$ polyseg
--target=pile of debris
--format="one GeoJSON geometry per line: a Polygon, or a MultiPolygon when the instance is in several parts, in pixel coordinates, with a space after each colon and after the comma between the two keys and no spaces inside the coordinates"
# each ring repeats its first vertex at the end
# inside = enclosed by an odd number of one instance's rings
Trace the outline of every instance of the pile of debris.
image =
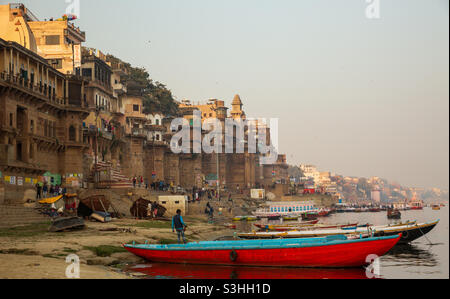
{"type": "Polygon", "coordinates": [[[130,209],[131,215],[139,219],[147,219],[166,220],[163,217],[167,209],[163,206],[155,202],[150,201],[141,197],[135,201],[130,209]]]}
{"type": "Polygon", "coordinates": [[[80,200],[78,207],[78,216],[85,218],[89,218],[101,222],[106,223],[104,222],[109,222],[114,218],[121,218],[125,216],[118,212],[116,208],[112,204],[104,195],[93,195],[80,200]],[[110,208],[114,211],[109,213],[110,208]]]}

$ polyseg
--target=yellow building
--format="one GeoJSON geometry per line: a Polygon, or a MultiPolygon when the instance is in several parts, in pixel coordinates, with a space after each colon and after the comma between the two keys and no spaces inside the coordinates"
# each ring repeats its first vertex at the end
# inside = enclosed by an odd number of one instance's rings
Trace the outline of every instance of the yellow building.
{"type": "Polygon", "coordinates": [[[53,21],[39,21],[23,4],[8,4],[6,5],[0,5],[0,34],[6,40],[14,41],[38,54],[48,61],[51,66],[64,74],[75,74],[75,69],[81,67],[81,45],[85,40],[85,32],[82,31],[67,20],[60,19],[53,21]]]}
{"type": "Polygon", "coordinates": [[[211,99],[205,104],[196,104],[198,105],[193,104],[188,100],[184,100],[179,106],[180,109],[186,109],[191,108],[201,111],[202,121],[209,118],[217,118],[217,110],[225,107],[225,105],[224,101],[219,100],[215,99],[211,99]]]}
{"type": "Polygon", "coordinates": [[[15,42],[20,45],[27,49],[31,50],[32,52],[37,53],[37,46],[35,38],[31,29],[28,23],[30,21],[37,21],[37,18],[27,9],[21,4],[8,4],[4,5],[0,5],[0,35],[4,40],[9,41],[15,42]]]}
{"type": "Polygon", "coordinates": [[[246,116],[244,111],[242,110],[243,104],[239,95],[236,95],[233,100],[232,103],[232,109],[230,113],[232,118],[235,119],[246,119],[246,116]]]}

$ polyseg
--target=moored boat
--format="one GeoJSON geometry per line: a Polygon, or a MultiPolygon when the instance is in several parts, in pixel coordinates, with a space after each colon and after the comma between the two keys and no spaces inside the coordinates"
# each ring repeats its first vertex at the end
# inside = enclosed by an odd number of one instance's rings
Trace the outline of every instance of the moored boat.
{"type": "Polygon", "coordinates": [[[387,214],[387,218],[390,219],[400,219],[401,217],[401,212],[397,209],[388,209],[387,214]]]}
{"type": "Polygon", "coordinates": [[[301,225],[301,223],[293,225],[254,225],[256,226],[262,230],[267,231],[297,231],[301,230],[322,229],[332,229],[336,228],[345,229],[356,229],[357,225],[357,223],[353,224],[341,224],[333,225],[319,224],[315,224],[301,225]]]}
{"type": "Polygon", "coordinates": [[[432,205],[432,209],[435,210],[440,210],[440,205],[434,204],[436,205],[432,205]]]}
{"type": "Polygon", "coordinates": [[[322,209],[318,211],[318,216],[321,217],[326,217],[330,215],[331,214],[331,210],[327,209],[322,209]]]}
{"type": "Polygon", "coordinates": [[[264,208],[261,208],[252,213],[254,215],[263,218],[269,218],[269,219],[277,217],[279,218],[285,216],[299,216],[304,213],[318,211],[313,202],[293,201],[286,201],[284,202],[267,202],[264,208]]]}
{"type": "Polygon", "coordinates": [[[291,238],[303,238],[320,237],[338,235],[345,235],[350,238],[360,237],[361,236],[366,237],[373,236],[377,237],[384,236],[389,236],[401,234],[401,238],[399,243],[409,243],[423,236],[432,230],[439,222],[439,220],[433,222],[423,223],[409,222],[405,224],[398,224],[378,226],[359,227],[353,228],[348,227],[347,229],[336,228],[332,229],[316,229],[314,228],[306,230],[293,230],[282,232],[259,232],[241,233],[237,234],[238,237],[244,239],[273,239],[282,238],[286,239],[291,238]]]}
{"type": "Polygon", "coordinates": [[[318,218],[319,214],[316,212],[309,212],[301,214],[301,216],[302,220],[316,220],[318,218]]]}
{"type": "Polygon", "coordinates": [[[367,265],[367,256],[372,255],[382,256],[390,250],[400,239],[400,235],[394,236],[349,240],[346,236],[340,235],[320,238],[261,240],[215,241],[198,242],[185,244],[158,245],[152,244],[123,244],[125,249],[138,256],[154,262],[223,265],[261,266],[284,267],[319,267],[323,268],[360,267],[367,265]]]}
{"type": "Polygon", "coordinates": [[[390,236],[394,235],[401,234],[401,238],[399,241],[400,244],[409,243],[425,235],[433,229],[441,220],[436,220],[436,221],[424,223],[417,223],[415,222],[404,225],[399,225],[372,227],[374,236],[390,236]]]}

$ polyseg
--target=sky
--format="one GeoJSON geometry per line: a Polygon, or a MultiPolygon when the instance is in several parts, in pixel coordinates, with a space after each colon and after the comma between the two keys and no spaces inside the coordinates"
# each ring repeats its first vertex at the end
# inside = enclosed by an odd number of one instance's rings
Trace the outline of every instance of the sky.
{"type": "MultiPolygon", "coordinates": [[[[411,187],[434,187],[448,189],[449,175],[449,4],[448,0],[379,0],[379,19],[368,19],[365,11],[370,4],[363,0],[129,0],[80,0],[79,20],[75,22],[87,35],[85,46],[98,48],[105,53],[110,53],[136,66],[145,67],[154,80],[166,84],[178,100],[186,99],[203,103],[212,98],[224,100],[229,106],[235,94],[240,94],[248,117],[279,118],[279,150],[287,154],[288,164],[314,164],[321,170],[349,176],[369,177],[378,176],[411,187]]],[[[63,15],[68,5],[64,0],[21,1],[42,20],[63,15]]]]}

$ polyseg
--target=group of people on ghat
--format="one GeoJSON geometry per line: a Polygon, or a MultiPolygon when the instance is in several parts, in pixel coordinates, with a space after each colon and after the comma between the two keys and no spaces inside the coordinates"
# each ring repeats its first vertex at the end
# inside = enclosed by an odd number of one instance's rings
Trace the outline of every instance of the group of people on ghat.
{"type": "Polygon", "coordinates": [[[67,192],[66,188],[58,184],[55,185],[51,184],[49,185],[46,181],[45,183],[39,182],[35,184],[36,192],[36,200],[39,200],[44,198],[53,197],[66,194],[67,192]]]}
{"type": "Polygon", "coordinates": [[[169,184],[164,181],[160,180],[152,181],[154,182],[149,183],[148,179],[141,176],[137,177],[138,176],[134,176],[132,180],[134,189],[135,188],[142,188],[149,189],[153,191],[164,191],[177,192],[176,188],[182,188],[179,186],[175,186],[172,182],[169,184]]]}

